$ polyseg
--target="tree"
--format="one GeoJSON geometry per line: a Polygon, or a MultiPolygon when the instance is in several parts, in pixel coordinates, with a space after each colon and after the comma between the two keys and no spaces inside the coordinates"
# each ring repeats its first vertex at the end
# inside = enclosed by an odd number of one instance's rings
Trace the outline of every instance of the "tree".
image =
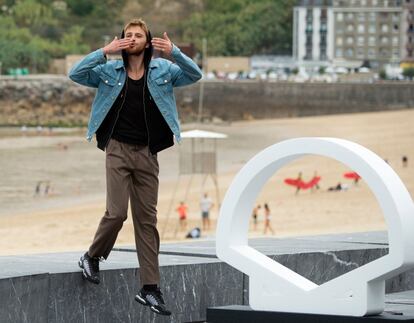
{"type": "Polygon", "coordinates": [[[409,79],[410,80],[412,80],[414,77],[414,67],[410,67],[408,68],[404,68],[403,71],[403,76],[409,79]]]}
{"type": "Polygon", "coordinates": [[[73,13],[78,16],[88,16],[93,10],[95,6],[94,3],[96,1],[88,0],[67,0],[66,2],[68,6],[73,13]]]}
{"type": "Polygon", "coordinates": [[[381,69],[379,73],[379,76],[381,80],[386,80],[387,78],[387,74],[385,70],[383,69],[381,69]]]}
{"type": "Polygon", "coordinates": [[[13,9],[13,15],[15,23],[19,27],[33,28],[35,29],[41,26],[57,25],[57,21],[53,17],[51,8],[45,5],[39,3],[34,0],[24,0],[20,2],[17,2],[13,9]]]}
{"type": "Polygon", "coordinates": [[[222,55],[226,56],[233,55],[249,56],[255,54],[290,54],[291,50],[292,18],[292,10],[295,0],[281,0],[277,1],[269,0],[217,0],[215,1],[205,1],[205,11],[192,14],[187,21],[182,22],[179,26],[182,33],[184,41],[190,41],[195,43],[196,47],[201,48],[201,38],[207,38],[209,46],[208,50],[210,55],[222,55]]]}

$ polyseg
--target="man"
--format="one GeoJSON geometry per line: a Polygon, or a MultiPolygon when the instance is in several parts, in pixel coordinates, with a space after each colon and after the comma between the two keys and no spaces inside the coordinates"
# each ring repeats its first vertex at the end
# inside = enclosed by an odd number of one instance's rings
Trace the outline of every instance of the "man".
{"type": "Polygon", "coordinates": [[[209,198],[207,193],[206,192],[202,198],[201,198],[200,202],[200,206],[202,218],[202,224],[203,230],[209,230],[210,228],[210,221],[209,214],[210,216],[210,211],[214,205],[210,197],[209,198]]]}
{"type": "Polygon", "coordinates": [[[176,210],[179,216],[180,229],[181,231],[185,231],[187,226],[187,216],[188,206],[183,202],[185,201],[181,201],[179,205],[176,210]]]}
{"type": "Polygon", "coordinates": [[[261,205],[258,205],[254,208],[253,209],[252,214],[254,227],[253,230],[256,231],[257,229],[259,210],[261,209],[261,205]]]}
{"type": "Polygon", "coordinates": [[[72,68],[69,77],[77,83],[97,89],[88,126],[87,137],[89,142],[96,133],[97,146],[106,152],[106,177],[107,187],[106,212],[101,220],[91,246],[79,261],[85,279],[93,283],[99,284],[99,261],[107,258],[127,217],[128,203],[130,198],[137,253],[140,266],[140,281],[142,288],[134,299],[144,305],[149,306],[152,311],[164,315],[172,314],[167,309],[159,287],[160,281],[158,258],[159,248],[159,236],[156,226],[157,219],[158,181],[159,168],[156,153],[173,145],[173,135],[180,142],[180,128],[173,91],[173,87],[188,85],[197,82],[201,77],[201,72],[197,65],[174,45],[165,32],[162,38],[152,38],[147,26],[142,19],[133,19],[125,26],[120,39],[116,37],[110,44],[89,54],[72,68]],[[152,59],[154,49],[173,57],[175,64],[163,58],[152,59]],[[123,60],[107,61],[106,55],[121,52],[123,60]]]}

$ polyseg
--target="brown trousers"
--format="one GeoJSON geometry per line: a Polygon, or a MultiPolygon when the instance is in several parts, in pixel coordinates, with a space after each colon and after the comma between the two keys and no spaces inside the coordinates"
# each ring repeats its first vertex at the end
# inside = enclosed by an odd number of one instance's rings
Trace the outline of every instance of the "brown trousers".
{"type": "Polygon", "coordinates": [[[99,225],[92,244],[89,249],[88,254],[92,257],[103,257],[107,259],[115,243],[118,234],[127,218],[128,202],[130,198],[137,254],[140,267],[140,277],[141,285],[150,284],[159,284],[160,279],[158,259],[160,239],[156,226],[157,220],[158,179],[159,167],[156,155],[150,154],[147,146],[139,146],[122,143],[111,138],[106,150],[106,182],[107,186],[106,211],[99,225]]]}

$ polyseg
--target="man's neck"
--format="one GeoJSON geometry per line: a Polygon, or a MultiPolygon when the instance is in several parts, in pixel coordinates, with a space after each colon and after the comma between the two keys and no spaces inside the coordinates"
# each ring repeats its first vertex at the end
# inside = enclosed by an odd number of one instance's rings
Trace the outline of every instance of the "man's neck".
{"type": "Polygon", "coordinates": [[[128,58],[128,69],[127,67],[128,74],[137,75],[139,75],[138,76],[142,74],[144,69],[144,53],[140,54],[142,55],[130,55],[128,58]]]}

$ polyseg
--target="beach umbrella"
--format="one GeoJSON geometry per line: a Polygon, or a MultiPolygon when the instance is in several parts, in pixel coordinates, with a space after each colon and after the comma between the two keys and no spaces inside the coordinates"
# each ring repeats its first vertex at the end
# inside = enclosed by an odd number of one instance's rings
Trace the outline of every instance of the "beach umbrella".
{"type": "Polygon", "coordinates": [[[294,186],[295,187],[302,188],[302,185],[303,187],[305,183],[300,179],[296,179],[288,178],[283,181],[288,185],[294,186]]]}
{"type": "Polygon", "coordinates": [[[300,188],[305,189],[307,189],[312,188],[317,185],[318,185],[318,184],[321,179],[321,177],[320,176],[316,176],[314,177],[308,182],[304,183],[303,187],[300,188]]]}
{"type": "Polygon", "coordinates": [[[313,178],[308,182],[304,182],[304,181],[300,179],[296,179],[288,178],[284,180],[285,184],[293,186],[301,189],[306,190],[315,186],[318,184],[321,178],[320,176],[316,176],[313,178]]]}
{"type": "Polygon", "coordinates": [[[358,173],[354,172],[348,172],[343,174],[344,178],[358,180],[361,178],[358,173]]]}

